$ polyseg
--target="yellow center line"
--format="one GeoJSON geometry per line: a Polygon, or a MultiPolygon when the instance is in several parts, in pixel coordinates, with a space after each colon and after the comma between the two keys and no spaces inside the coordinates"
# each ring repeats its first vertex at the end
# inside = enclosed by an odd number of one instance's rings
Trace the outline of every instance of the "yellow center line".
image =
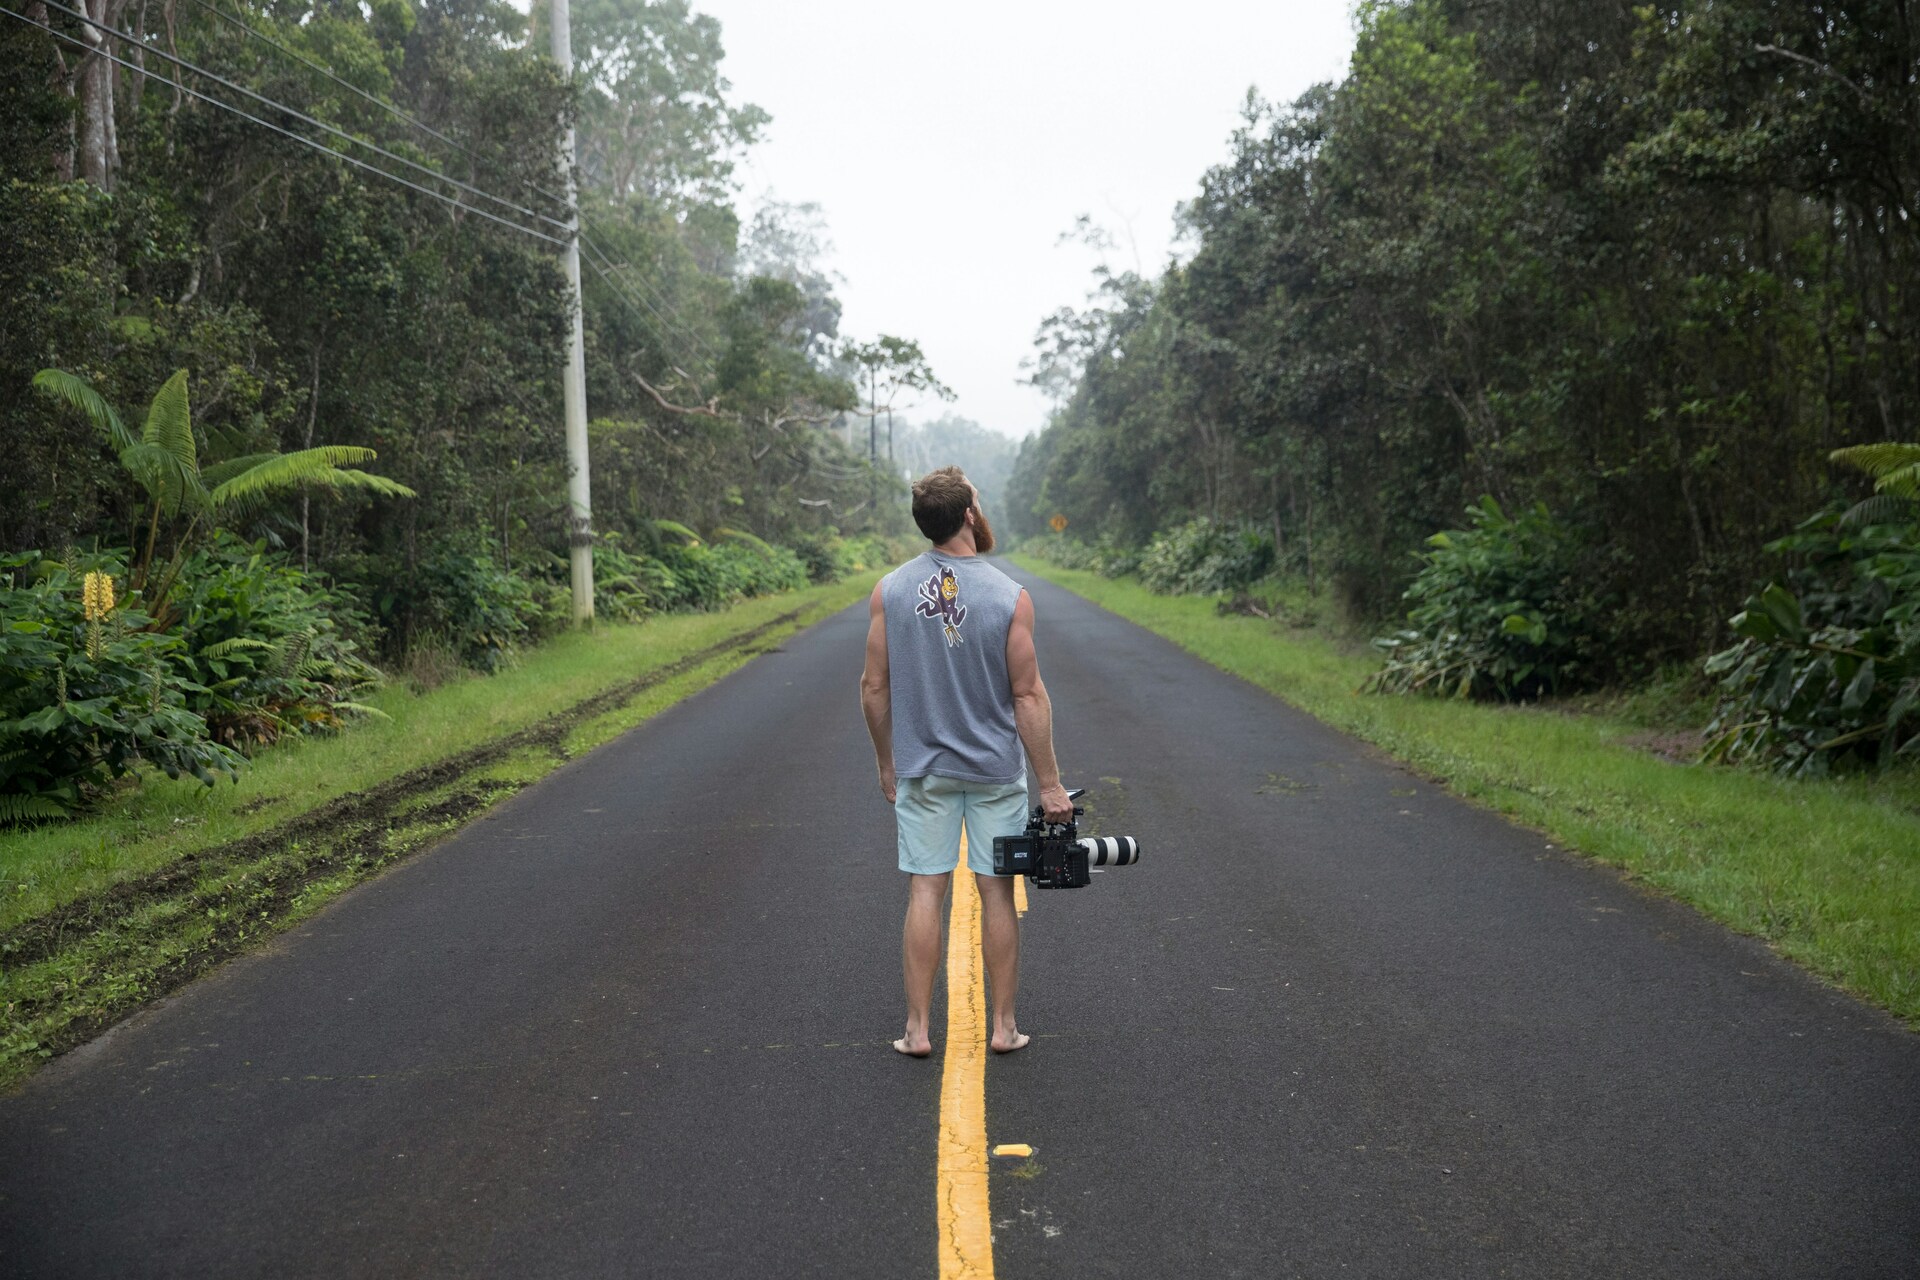
{"type": "Polygon", "coordinates": [[[947,1024],[940,1112],[936,1208],[939,1230],[939,1275],[942,1280],[991,1280],[994,1274],[988,1183],[988,1149],[984,1106],[985,984],[981,961],[981,917],[977,889],[968,882],[966,834],[963,830],[958,864],[953,881],[947,957],[947,1024]]]}
{"type": "Polygon", "coordinates": [[[1018,917],[1024,917],[1028,909],[1026,877],[1015,877],[1014,886],[1016,912],[1018,917]]]}

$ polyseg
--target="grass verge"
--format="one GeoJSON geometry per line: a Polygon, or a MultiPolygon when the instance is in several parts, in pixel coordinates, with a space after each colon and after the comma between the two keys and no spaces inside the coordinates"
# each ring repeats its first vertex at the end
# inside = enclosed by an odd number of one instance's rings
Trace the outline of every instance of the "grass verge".
{"type": "Polygon", "coordinates": [[[87,820],[0,836],[0,1088],[16,1083],[44,1059],[84,1041],[136,1008],[299,919],[385,866],[426,846],[555,768],[724,676],[796,630],[866,596],[872,581],[858,578],[749,601],[721,613],[670,616],[564,635],[528,653],[517,667],[492,677],[465,679],[421,695],[393,685],[370,701],[389,715],[334,737],[293,739],[261,754],[238,782],[213,788],[151,776],[87,820]]]}
{"type": "Polygon", "coordinates": [[[1323,634],[1256,617],[1219,614],[1213,598],[1157,596],[1132,581],[1061,568],[1023,554],[1014,562],[1173,641],[1198,657],[1262,687],[1327,723],[1379,746],[1463,795],[1551,834],[1562,844],[1620,869],[1743,933],[1756,935],[1811,971],[1881,1006],[1920,1031],[1920,773],[1910,769],[1878,778],[1794,782],[1740,770],[1673,763],[1629,745],[1639,726],[1608,714],[1574,714],[1548,707],[1506,707],[1355,692],[1378,661],[1343,649],[1323,634]]]}

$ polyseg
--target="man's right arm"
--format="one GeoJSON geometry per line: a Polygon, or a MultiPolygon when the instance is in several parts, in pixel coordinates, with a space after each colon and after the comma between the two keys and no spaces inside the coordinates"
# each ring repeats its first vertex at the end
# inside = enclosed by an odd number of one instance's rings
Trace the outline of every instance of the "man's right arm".
{"type": "Polygon", "coordinates": [[[1040,677],[1033,637],[1034,609],[1029,595],[1022,589],[1017,602],[1007,641],[1007,658],[1017,729],[1033,766],[1041,807],[1049,821],[1065,822],[1072,817],[1072,803],[1062,785],[1053,742],[1050,698],[1040,677]]]}

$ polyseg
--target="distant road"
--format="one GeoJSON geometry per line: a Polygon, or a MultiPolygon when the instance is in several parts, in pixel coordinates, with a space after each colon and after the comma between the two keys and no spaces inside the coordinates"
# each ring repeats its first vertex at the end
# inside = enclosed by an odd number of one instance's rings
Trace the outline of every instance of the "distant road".
{"type": "MultiPolygon", "coordinates": [[[[1034,1047],[985,1064],[984,1139],[1034,1150],[991,1162],[988,1266],[999,1276],[1249,1276],[1913,1277],[1920,1274],[1920,1038],[1741,939],[1436,788],[1254,689],[1052,586],[1035,581],[1041,655],[1070,784],[1091,786],[1093,830],[1140,837],[1145,858],[1076,892],[1030,895],[1020,1016],[1034,1047]]],[[[899,1058],[898,926],[905,896],[856,701],[863,611],[836,616],[510,800],[442,845],[347,895],[308,923],[50,1067],[0,1106],[0,1273],[22,1276],[936,1276],[943,1238],[936,1205],[945,1061],[899,1058]]]]}

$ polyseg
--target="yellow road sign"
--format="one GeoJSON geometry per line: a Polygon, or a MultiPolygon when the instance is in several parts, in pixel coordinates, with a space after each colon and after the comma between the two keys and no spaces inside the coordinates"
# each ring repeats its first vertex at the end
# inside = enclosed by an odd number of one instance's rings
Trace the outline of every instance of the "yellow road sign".
{"type": "Polygon", "coordinates": [[[1062,514],[1057,513],[1050,518],[1049,525],[1056,534],[1064,531],[1068,524],[1067,518],[1062,514]]]}

